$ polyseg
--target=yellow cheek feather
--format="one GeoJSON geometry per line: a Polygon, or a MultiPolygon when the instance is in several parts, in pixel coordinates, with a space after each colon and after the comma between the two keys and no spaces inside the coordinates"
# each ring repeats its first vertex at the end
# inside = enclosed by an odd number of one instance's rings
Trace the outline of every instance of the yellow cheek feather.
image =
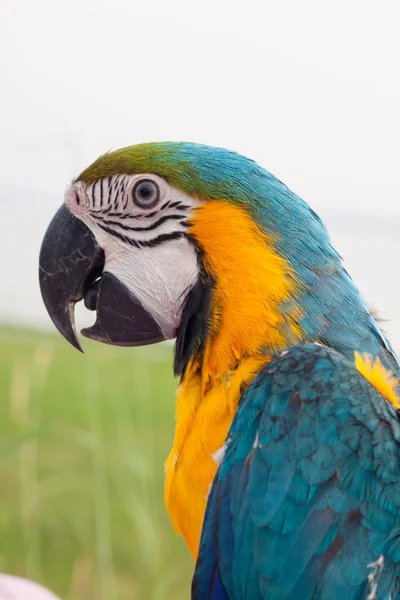
{"type": "Polygon", "coordinates": [[[272,241],[243,209],[221,201],[210,201],[198,208],[191,222],[190,232],[204,251],[204,266],[216,281],[211,308],[212,316],[211,328],[202,357],[193,357],[187,368],[185,377],[178,391],[174,445],[166,462],[165,502],[176,531],[182,534],[194,558],[196,559],[208,493],[217,469],[213,456],[223,445],[243,391],[251,382],[262,366],[269,360],[268,351],[281,349],[301,339],[301,332],[297,324],[298,314],[283,314],[278,308],[292,296],[296,288],[296,283],[288,264],[274,249],[272,241]],[[285,339],[281,331],[285,324],[286,328],[285,339]]]}

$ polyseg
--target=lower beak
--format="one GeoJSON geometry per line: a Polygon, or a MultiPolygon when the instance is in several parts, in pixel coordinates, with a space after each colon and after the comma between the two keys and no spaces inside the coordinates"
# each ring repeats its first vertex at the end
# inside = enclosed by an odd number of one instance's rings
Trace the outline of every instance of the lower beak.
{"type": "Polygon", "coordinates": [[[104,271],[105,257],[94,236],[86,225],[70,213],[64,204],[58,211],[51,222],[44,237],[39,258],[39,282],[44,303],[51,319],[58,330],[75,348],[82,351],[75,329],[74,308],[76,303],[85,298],[86,307],[96,311],[96,322],[92,327],[82,330],[82,335],[109,344],[130,346],[150,344],[165,339],[158,324],[126,287],[111,273],[104,271]]]}

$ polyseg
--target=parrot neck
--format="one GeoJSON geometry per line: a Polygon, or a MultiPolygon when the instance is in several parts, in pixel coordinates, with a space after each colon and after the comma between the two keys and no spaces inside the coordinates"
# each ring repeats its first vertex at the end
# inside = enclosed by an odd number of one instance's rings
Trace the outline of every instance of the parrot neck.
{"type": "MultiPolygon", "coordinates": [[[[289,301],[296,289],[296,283],[289,266],[275,251],[271,240],[243,209],[223,202],[211,201],[198,208],[191,224],[190,233],[202,249],[204,270],[213,282],[212,294],[208,296],[200,283],[192,300],[200,315],[199,320],[205,339],[195,345],[191,356],[183,367],[184,375],[178,392],[176,416],[177,420],[173,447],[166,463],[165,502],[176,531],[182,534],[194,558],[197,554],[208,493],[218,466],[219,450],[224,447],[225,440],[243,392],[272,354],[301,339],[301,332],[296,321],[296,314],[281,310],[283,305],[293,306],[289,301]],[[204,306],[195,299],[204,298],[209,311],[205,319],[204,306]]],[[[182,331],[177,340],[177,351],[182,345],[182,331]]],[[[195,337],[201,338],[201,331],[195,330],[195,337]]],[[[193,334],[193,326],[188,329],[193,334]]]]}
{"type": "MultiPolygon", "coordinates": [[[[284,238],[286,245],[278,246],[279,238],[272,240],[245,210],[226,202],[210,201],[195,210],[195,216],[191,219],[189,232],[201,249],[204,271],[212,283],[211,289],[204,277],[193,292],[193,311],[178,334],[176,372],[183,375],[177,398],[176,425],[174,444],[166,463],[165,502],[176,531],[182,534],[192,554],[196,560],[208,493],[224,452],[226,438],[242,394],[271,355],[301,341],[311,341],[325,344],[353,361],[355,349],[365,351],[374,357],[380,355],[383,369],[390,369],[397,377],[399,369],[397,361],[349,276],[344,270],[339,257],[330,244],[322,224],[313,216],[313,236],[299,226],[284,238]]],[[[377,388],[390,394],[387,372],[367,366],[362,367],[377,388]]]]}

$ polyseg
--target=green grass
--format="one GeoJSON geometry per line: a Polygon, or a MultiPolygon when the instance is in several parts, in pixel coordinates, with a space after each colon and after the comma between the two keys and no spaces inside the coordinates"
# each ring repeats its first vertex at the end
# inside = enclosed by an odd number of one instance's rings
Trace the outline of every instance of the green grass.
{"type": "Polygon", "coordinates": [[[189,598],[193,563],[182,539],[175,536],[163,503],[164,462],[172,442],[174,426],[174,391],[176,384],[172,376],[172,353],[170,345],[161,345],[137,349],[119,349],[85,341],[85,355],[81,355],[55,334],[0,328],[0,571],[29,577],[51,588],[65,600],[178,600],[189,598]]]}

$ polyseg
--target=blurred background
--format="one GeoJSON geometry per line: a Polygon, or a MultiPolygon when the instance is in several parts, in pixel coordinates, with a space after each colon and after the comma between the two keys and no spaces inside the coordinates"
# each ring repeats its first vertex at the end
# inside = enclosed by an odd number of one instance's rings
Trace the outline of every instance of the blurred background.
{"type": "MultiPolygon", "coordinates": [[[[187,599],[193,566],[182,540],[175,537],[163,504],[163,465],[173,438],[175,382],[171,372],[172,345],[127,350],[97,345],[84,340],[84,357],[53,332],[41,301],[37,280],[38,251],[47,224],[62,201],[64,190],[70,180],[104,151],[145,141],[186,140],[228,147],[256,159],[302,197],[321,215],[348,269],[370,305],[378,311],[395,349],[400,350],[399,270],[400,188],[399,170],[400,154],[400,6],[397,0],[383,2],[366,0],[247,0],[204,0],[200,3],[177,0],[68,0],[1,0],[0,197],[0,571],[26,576],[45,584],[67,600],[187,599]]],[[[78,324],[90,323],[92,318],[80,310],[78,324]]]]}

